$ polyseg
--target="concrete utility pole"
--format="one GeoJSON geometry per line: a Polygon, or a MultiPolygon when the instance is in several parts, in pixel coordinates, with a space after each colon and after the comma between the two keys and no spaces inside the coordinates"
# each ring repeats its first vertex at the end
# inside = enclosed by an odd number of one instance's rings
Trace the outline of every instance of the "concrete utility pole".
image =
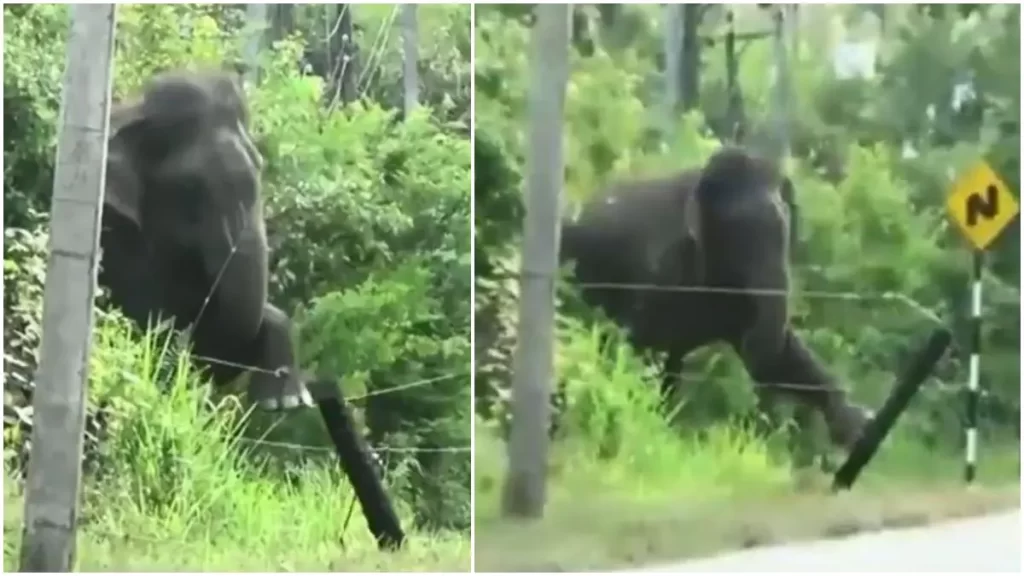
{"type": "Polygon", "coordinates": [[[527,187],[518,336],[514,364],[512,403],[512,425],[508,448],[509,468],[503,495],[503,514],[515,517],[537,517],[542,516],[546,498],[546,484],[550,395],[553,366],[555,296],[554,292],[560,236],[560,197],[563,180],[562,132],[566,87],[569,73],[568,52],[570,37],[570,6],[563,4],[540,4],[535,8],[537,17],[532,32],[532,73],[528,103],[529,141],[527,161],[527,187]]]}
{"type": "Polygon", "coordinates": [[[403,76],[404,98],[404,111],[406,118],[418,104],[419,96],[418,85],[419,81],[417,65],[418,60],[417,9],[417,4],[404,4],[401,8],[400,18],[403,46],[403,76]]]}
{"type": "Polygon", "coordinates": [[[702,48],[699,33],[700,24],[708,5],[695,4],[678,5],[681,19],[681,55],[679,64],[680,68],[680,101],[683,111],[688,112],[699,107],[701,68],[701,52],[702,48]]]}
{"type": "Polygon", "coordinates": [[[45,282],[40,359],[33,402],[34,418],[27,478],[24,530],[20,558],[20,570],[32,572],[69,572],[73,569],[82,457],[86,394],[93,319],[93,304],[98,266],[98,247],[105,179],[116,7],[112,4],[75,4],[70,7],[71,22],[66,58],[52,202],[49,257],[45,282]]]}

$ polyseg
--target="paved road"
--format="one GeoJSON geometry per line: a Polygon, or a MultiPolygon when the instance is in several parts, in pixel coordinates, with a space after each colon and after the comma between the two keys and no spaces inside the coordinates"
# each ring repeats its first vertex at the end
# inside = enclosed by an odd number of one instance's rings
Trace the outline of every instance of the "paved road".
{"type": "Polygon", "coordinates": [[[1002,514],[914,528],[864,534],[838,540],[821,541],[735,552],[716,557],[647,569],[656,572],[826,572],[839,570],[853,572],[998,572],[1021,573],[1021,511],[1017,511],[1002,514]]]}

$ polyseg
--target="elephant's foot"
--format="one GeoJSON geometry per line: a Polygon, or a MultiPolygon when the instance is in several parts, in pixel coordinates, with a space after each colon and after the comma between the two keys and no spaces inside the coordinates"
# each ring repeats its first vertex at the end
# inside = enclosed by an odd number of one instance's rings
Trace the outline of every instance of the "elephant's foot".
{"type": "Polygon", "coordinates": [[[874,415],[870,410],[853,404],[845,403],[824,412],[831,440],[834,444],[849,451],[860,437],[865,427],[874,415]]]}
{"type": "Polygon", "coordinates": [[[288,368],[284,367],[274,372],[256,372],[252,373],[248,390],[248,399],[262,409],[267,411],[290,410],[315,406],[312,397],[299,374],[294,374],[288,368]]]}

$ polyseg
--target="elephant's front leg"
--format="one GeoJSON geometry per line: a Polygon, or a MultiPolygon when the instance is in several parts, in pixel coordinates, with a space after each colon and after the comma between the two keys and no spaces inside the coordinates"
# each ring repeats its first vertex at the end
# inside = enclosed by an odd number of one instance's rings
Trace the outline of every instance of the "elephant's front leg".
{"type": "Polygon", "coordinates": [[[290,409],[313,406],[313,401],[306,387],[295,356],[294,347],[294,338],[291,321],[284,312],[267,303],[264,307],[263,318],[257,336],[250,349],[255,370],[251,373],[248,394],[250,400],[264,410],[290,409]]]}
{"type": "Polygon", "coordinates": [[[786,326],[779,342],[771,347],[771,354],[758,354],[758,350],[749,346],[744,347],[741,342],[734,343],[743,358],[746,368],[758,385],[775,388],[779,392],[816,409],[823,414],[833,442],[848,449],[857,439],[871,414],[863,408],[852,403],[837,381],[799,338],[790,326],[786,326]]]}

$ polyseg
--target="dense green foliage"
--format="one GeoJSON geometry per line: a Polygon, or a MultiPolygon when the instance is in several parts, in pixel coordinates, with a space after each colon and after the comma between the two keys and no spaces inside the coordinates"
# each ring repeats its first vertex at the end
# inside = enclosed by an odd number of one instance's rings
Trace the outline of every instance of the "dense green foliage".
{"type": "MultiPolygon", "coordinates": [[[[924,470],[922,454],[955,456],[962,449],[968,333],[970,258],[967,244],[947,218],[945,201],[952,177],[986,158],[1014,192],[1019,189],[1019,6],[986,6],[964,13],[889,6],[884,30],[859,7],[821,7],[802,12],[794,53],[790,52],[793,156],[789,164],[802,214],[799,243],[794,249],[791,306],[797,331],[860,401],[879,407],[908,355],[937,323],[953,327],[959,347],[928,383],[894,433],[908,449],[898,452],[924,470]],[[880,46],[873,77],[838,78],[831,57],[838,39],[871,38],[880,46]],[[976,98],[960,108],[951,102],[956,83],[971,79],[976,98]]],[[[662,478],[669,490],[677,490],[678,474],[702,474],[695,469],[704,459],[687,432],[747,415],[756,404],[743,364],[725,347],[708,347],[686,360],[682,409],[673,428],[652,417],[653,364],[637,361],[622,347],[601,353],[595,331],[612,329],[581,324],[579,308],[562,302],[556,363],[562,396],[555,447],[556,470],[609,479],[621,470],[646,495],[662,478]],[[595,470],[581,463],[595,460],[606,462],[595,470]]],[[[724,113],[725,70],[721,42],[704,46],[699,107],[671,118],[675,128],[664,137],[663,13],[658,6],[622,6],[612,22],[584,8],[594,33],[588,56],[573,42],[565,115],[566,193],[570,207],[609,181],[699,165],[720,143],[714,131],[724,113]]],[[[527,117],[525,100],[531,75],[528,19],[521,12],[480,6],[477,11],[476,180],[477,235],[477,392],[498,399],[507,391],[515,333],[520,214],[507,206],[520,200],[527,117]]],[[[1020,394],[1019,223],[1015,221],[989,249],[985,274],[982,442],[1019,441],[1020,394]]],[[[764,145],[759,135],[770,131],[773,80],[772,41],[762,40],[743,45],[738,76],[753,146],[764,145]]],[[[743,470],[760,473],[759,448],[739,432],[705,435],[722,466],[700,490],[732,490],[746,485],[743,470]],[[739,449],[746,467],[725,454],[739,449]]],[[[754,7],[736,8],[739,32],[768,28],[769,20],[754,7]]],[[[491,427],[502,402],[477,401],[481,423],[491,427]]],[[[477,463],[485,490],[493,474],[486,459],[477,463]]],[[[706,20],[701,35],[722,34],[721,22],[706,20]]]]}
{"type": "MultiPolygon", "coordinates": [[[[387,483],[408,517],[425,528],[468,530],[470,461],[470,150],[468,134],[469,6],[423,6],[419,11],[422,108],[400,119],[401,65],[394,5],[349,7],[362,31],[357,37],[362,55],[371,57],[357,103],[324,109],[322,78],[302,72],[303,29],[263,51],[259,83],[248,87],[255,141],[266,159],[263,188],[271,256],[271,300],[296,318],[303,369],[337,377],[354,402],[386,466],[387,483]]],[[[104,314],[96,325],[90,407],[106,407],[105,448],[98,451],[102,469],[112,472],[90,480],[97,491],[115,491],[107,477],[131,482],[124,493],[147,499],[138,505],[158,516],[167,510],[150,501],[154,498],[171,506],[207,506],[210,517],[233,523],[243,501],[206,493],[201,505],[177,493],[176,483],[202,490],[225,480],[219,477],[194,478],[205,465],[192,456],[217,459],[208,469],[240,477],[226,490],[288,490],[285,477],[300,481],[301,490],[325,489],[324,500],[289,501],[289,505],[333,510],[323,521],[338,523],[344,493],[328,494],[339,481],[328,440],[314,411],[280,420],[260,414],[243,420],[238,410],[220,410],[216,419],[186,401],[162,403],[141,388],[171,379],[198,381],[181,369],[143,372],[151,359],[142,340],[126,341],[119,319],[104,314]],[[233,440],[205,447],[195,445],[212,426],[216,431],[242,427],[246,436],[314,446],[311,451],[254,446],[243,455],[233,440]],[[147,462],[162,455],[186,462],[156,471],[118,471],[117,467],[147,462]],[[167,442],[128,438],[144,429],[159,435],[160,426],[172,426],[175,437],[167,442]],[[135,360],[114,365],[106,360],[133,356],[135,360]]],[[[4,81],[4,175],[5,231],[4,259],[5,403],[24,401],[7,395],[29,387],[38,343],[49,202],[67,26],[66,6],[35,5],[5,8],[4,81]]],[[[218,66],[238,59],[244,39],[239,11],[188,5],[129,5],[118,8],[114,93],[127,99],[154,73],[172,67],[218,66]]],[[[20,443],[5,442],[5,468],[20,443]]],[[[173,518],[206,526],[196,518],[166,513],[173,518]]],[[[258,540],[260,530],[235,526],[258,540]]],[[[330,541],[328,530],[317,541],[330,541]]]]}

